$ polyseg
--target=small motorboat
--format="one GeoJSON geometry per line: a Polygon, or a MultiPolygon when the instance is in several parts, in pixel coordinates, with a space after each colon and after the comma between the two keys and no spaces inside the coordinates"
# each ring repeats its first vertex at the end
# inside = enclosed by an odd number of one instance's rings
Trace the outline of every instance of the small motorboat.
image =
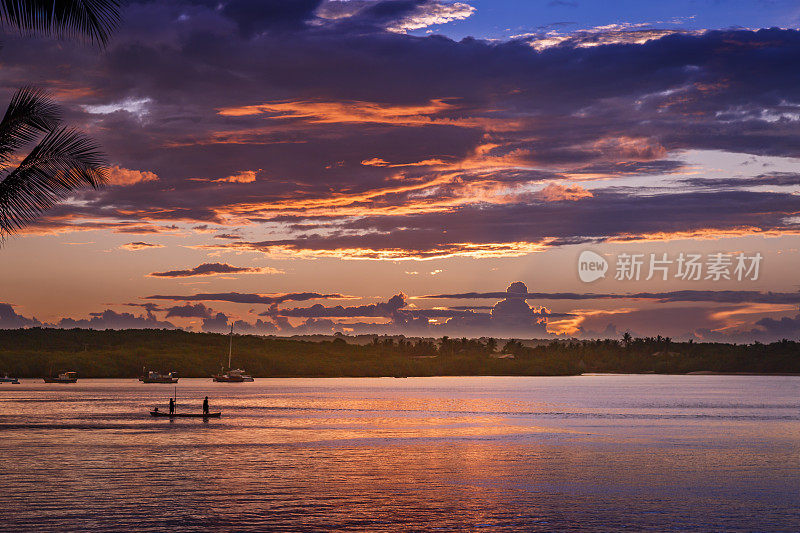
{"type": "Polygon", "coordinates": [[[0,377],[0,383],[4,383],[19,384],[19,382],[18,378],[8,376],[8,374],[3,375],[5,376],[0,377]]]}
{"type": "Polygon", "coordinates": [[[151,383],[174,384],[178,382],[178,377],[172,372],[165,374],[153,371],[149,371],[138,379],[144,383],[151,383]]]}
{"type": "Polygon", "coordinates": [[[169,412],[161,411],[157,409],[150,410],[150,415],[154,417],[182,418],[220,418],[222,412],[196,413],[174,413],[170,414],[169,412]]]}
{"type": "Polygon", "coordinates": [[[45,383],[77,383],[77,372],[65,372],[60,374],[56,377],[43,377],[45,383]]]}

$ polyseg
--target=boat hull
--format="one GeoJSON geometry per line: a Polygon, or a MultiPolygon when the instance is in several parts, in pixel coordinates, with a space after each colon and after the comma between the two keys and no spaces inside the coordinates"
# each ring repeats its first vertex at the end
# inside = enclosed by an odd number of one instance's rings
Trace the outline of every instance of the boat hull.
{"type": "Polygon", "coordinates": [[[253,382],[254,378],[247,376],[240,376],[223,374],[221,375],[216,375],[212,376],[212,380],[215,382],[234,383],[253,382]]]}
{"type": "Polygon", "coordinates": [[[178,378],[161,378],[157,379],[143,378],[138,379],[143,383],[158,384],[175,384],[178,382],[178,378]]]}
{"type": "Polygon", "coordinates": [[[244,379],[240,378],[236,378],[225,376],[221,376],[217,375],[212,378],[214,382],[233,383],[240,383],[244,382],[244,379]]]}
{"type": "Polygon", "coordinates": [[[16,378],[0,378],[0,383],[6,383],[15,384],[19,384],[19,380],[16,378]]]}
{"type": "Polygon", "coordinates": [[[64,384],[75,383],[77,382],[77,378],[49,378],[45,377],[43,379],[45,383],[60,383],[64,384]]]}
{"type": "Polygon", "coordinates": [[[175,418],[220,418],[222,412],[198,413],[175,413],[171,414],[167,412],[155,411],[150,411],[150,415],[154,417],[175,418]]]}

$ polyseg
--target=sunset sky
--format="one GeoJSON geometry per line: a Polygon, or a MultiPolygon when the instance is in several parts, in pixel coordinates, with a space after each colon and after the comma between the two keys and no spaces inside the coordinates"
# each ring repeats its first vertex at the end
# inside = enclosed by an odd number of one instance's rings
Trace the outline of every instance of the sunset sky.
{"type": "Polygon", "coordinates": [[[617,337],[623,333],[742,342],[800,337],[800,236],[800,5],[795,1],[678,0],[673,2],[549,0],[382,0],[208,1],[130,2],[108,47],[5,33],[0,58],[3,102],[21,85],[45,87],[63,107],[66,119],[99,141],[111,163],[110,184],[102,190],[82,192],[0,247],[0,327],[181,327],[197,331],[223,331],[235,320],[237,332],[286,335],[310,333],[401,333],[418,336],[617,337]],[[704,267],[719,253],[732,260],[728,279],[677,277],[679,255],[700,254],[704,267]],[[578,276],[578,256],[587,249],[608,260],[606,277],[586,283],[578,276]],[[641,279],[615,279],[621,254],[643,254],[641,279]],[[736,257],[762,256],[758,274],[736,279],[736,257]],[[650,254],[671,260],[665,282],[660,273],[647,280],[650,254]]]}

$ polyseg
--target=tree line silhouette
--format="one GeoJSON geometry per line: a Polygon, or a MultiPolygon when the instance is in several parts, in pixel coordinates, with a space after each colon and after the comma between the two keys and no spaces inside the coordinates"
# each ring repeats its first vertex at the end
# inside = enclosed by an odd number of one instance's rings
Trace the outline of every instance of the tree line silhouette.
{"type": "MultiPolygon", "coordinates": [[[[376,336],[370,343],[362,345],[349,343],[342,337],[316,342],[283,338],[237,335],[234,340],[233,366],[243,368],[256,377],[334,377],[466,375],[572,375],[590,372],[647,373],[729,372],[758,373],[800,373],[800,342],[785,340],[768,344],[739,344],[676,342],[667,337],[656,337],[589,340],[498,341],[494,339],[414,339],[376,336]]],[[[0,371],[21,377],[37,377],[65,371],[77,371],[81,377],[132,378],[139,376],[144,369],[178,373],[182,377],[209,377],[227,363],[227,335],[173,330],[106,330],[30,328],[0,331],[0,371]]]]}

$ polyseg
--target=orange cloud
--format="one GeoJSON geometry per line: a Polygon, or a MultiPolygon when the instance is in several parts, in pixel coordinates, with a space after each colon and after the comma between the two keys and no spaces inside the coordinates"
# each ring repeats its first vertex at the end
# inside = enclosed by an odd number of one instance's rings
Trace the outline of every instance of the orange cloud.
{"type": "Polygon", "coordinates": [[[361,101],[341,102],[288,101],[219,109],[218,113],[223,116],[247,116],[263,114],[270,114],[277,115],[270,118],[304,118],[313,123],[389,123],[412,124],[429,123],[430,119],[425,117],[455,108],[441,99],[433,99],[427,105],[407,106],[385,106],[378,103],[361,101]]]}
{"type": "Polygon", "coordinates": [[[87,219],[79,215],[64,215],[47,217],[39,220],[33,225],[23,229],[21,233],[28,235],[49,235],[80,231],[110,230],[115,233],[132,234],[150,234],[175,232],[178,228],[174,226],[165,226],[148,222],[124,221],[110,219],[98,220],[87,219]]]}
{"type": "Polygon", "coordinates": [[[573,335],[579,332],[582,324],[588,317],[602,315],[607,315],[626,314],[637,311],[637,308],[619,308],[611,310],[600,310],[580,309],[569,311],[573,316],[557,320],[551,320],[547,322],[547,332],[560,335],[573,335]]]}
{"type": "Polygon", "coordinates": [[[651,139],[643,137],[617,136],[619,137],[605,138],[594,143],[593,147],[601,151],[606,157],[610,156],[614,156],[614,160],[625,159],[630,159],[641,161],[660,159],[667,156],[667,150],[659,143],[651,139]]]}
{"type": "Polygon", "coordinates": [[[738,228],[725,230],[712,228],[703,228],[691,231],[659,232],[636,234],[620,234],[609,238],[607,242],[620,243],[647,242],[660,241],[686,240],[690,239],[697,240],[711,240],[757,235],[769,237],[780,237],[790,235],[800,235],[800,229],[793,229],[785,228],[778,230],[764,230],[758,227],[752,226],[743,226],[738,228]]]}
{"type": "Polygon", "coordinates": [[[584,198],[589,198],[593,197],[593,193],[578,185],[572,186],[567,186],[555,183],[551,183],[539,191],[534,194],[536,198],[547,202],[556,201],[575,201],[584,198]]]}
{"type": "Polygon", "coordinates": [[[158,176],[154,173],[147,171],[141,171],[129,169],[118,166],[113,166],[109,168],[108,176],[110,185],[123,186],[127,186],[142,182],[154,181],[158,179],[158,176]]]}
{"type": "Polygon", "coordinates": [[[437,159],[430,159],[412,163],[397,163],[393,164],[379,158],[373,158],[361,161],[361,164],[365,166],[388,167],[403,167],[426,166],[441,165],[445,164],[443,160],[437,159]]]}
{"type": "MultiPolygon", "coordinates": [[[[362,101],[286,101],[217,109],[219,115],[233,117],[264,115],[273,120],[288,119],[301,119],[308,124],[383,124],[408,126],[431,125],[445,125],[483,128],[489,131],[507,131],[518,130],[521,126],[521,121],[483,117],[468,117],[450,118],[436,115],[459,109],[456,105],[446,102],[447,98],[431,99],[427,104],[402,106],[362,101]]],[[[261,130],[242,130],[239,135],[261,130]]]]}
{"type": "Polygon", "coordinates": [[[139,241],[140,242],[133,242],[122,245],[119,248],[124,250],[135,251],[146,249],[159,248],[163,248],[164,246],[160,244],[156,244],[139,241]]]}
{"type": "Polygon", "coordinates": [[[430,250],[386,249],[355,248],[317,249],[302,249],[289,245],[278,244],[265,247],[256,243],[247,242],[190,246],[190,248],[208,250],[231,250],[261,252],[278,257],[307,258],[327,257],[348,260],[428,260],[455,257],[488,258],[523,256],[532,253],[545,251],[553,239],[546,239],[540,242],[482,243],[455,243],[442,245],[430,250]]]}
{"type": "Polygon", "coordinates": [[[720,331],[741,326],[748,323],[750,321],[736,318],[741,315],[765,314],[770,313],[792,311],[798,308],[795,304],[779,304],[757,303],[751,303],[746,305],[732,309],[714,312],[709,315],[711,319],[724,322],[724,326],[714,331],[720,331]]]}
{"type": "Polygon", "coordinates": [[[219,182],[240,183],[251,183],[256,181],[256,176],[260,169],[258,170],[248,170],[242,171],[236,174],[215,180],[213,180],[219,182]]]}

